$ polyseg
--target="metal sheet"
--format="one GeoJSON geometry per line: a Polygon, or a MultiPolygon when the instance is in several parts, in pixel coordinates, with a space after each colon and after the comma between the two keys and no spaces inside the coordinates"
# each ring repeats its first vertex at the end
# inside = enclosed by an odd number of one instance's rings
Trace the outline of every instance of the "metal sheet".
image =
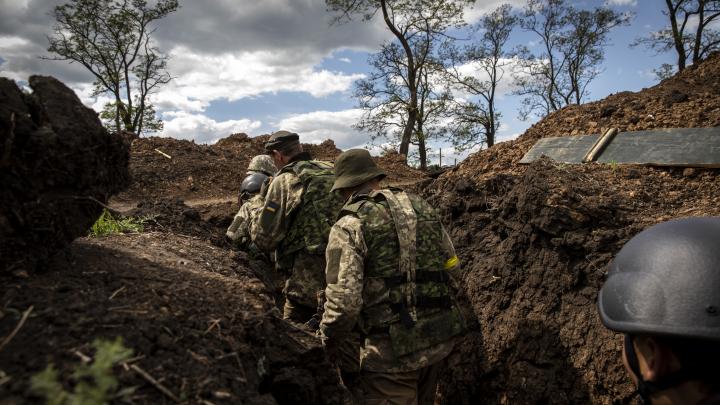
{"type": "MultiPolygon", "coordinates": [[[[606,163],[655,165],[660,166],[710,167],[720,168],[720,127],[714,128],[690,128],[658,129],[647,131],[625,132],[619,133],[597,158],[595,162],[606,163]]],[[[546,138],[539,140],[523,157],[520,163],[530,163],[544,155],[562,163],[582,163],[583,158],[598,138],[598,134],[581,136],[546,138]]]]}
{"type": "Polygon", "coordinates": [[[556,161],[566,163],[582,163],[584,157],[598,139],[600,135],[585,135],[583,136],[574,136],[546,138],[540,139],[525,155],[520,162],[524,164],[533,162],[544,155],[556,161]]]}
{"type": "Polygon", "coordinates": [[[696,128],[686,129],[663,129],[648,131],[627,132],[618,134],[596,161],[601,163],[640,164],[664,166],[713,167],[720,167],[720,128],[696,128]]]}

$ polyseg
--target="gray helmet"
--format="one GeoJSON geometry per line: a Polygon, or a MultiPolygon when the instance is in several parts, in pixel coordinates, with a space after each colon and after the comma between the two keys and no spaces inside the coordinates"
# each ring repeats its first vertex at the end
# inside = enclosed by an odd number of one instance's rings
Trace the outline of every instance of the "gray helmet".
{"type": "Polygon", "coordinates": [[[243,181],[241,187],[240,194],[250,195],[257,194],[260,190],[264,182],[269,176],[259,172],[255,172],[247,175],[243,181]]]}
{"type": "Polygon", "coordinates": [[[264,155],[258,155],[253,158],[249,164],[247,168],[248,172],[259,172],[264,174],[268,176],[273,176],[277,170],[271,157],[267,155],[263,154],[264,155]]]}
{"type": "Polygon", "coordinates": [[[704,217],[673,220],[650,227],[634,237],[624,245],[611,264],[607,280],[599,291],[598,306],[601,322],[610,329],[632,335],[639,334],[663,335],[680,338],[720,340],[720,217],[704,217]]]}
{"type": "Polygon", "coordinates": [[[366,149],[350,149],[339,156],[334,166],[335,172],[335,180],[331,191],[347,188],[351,188],[357,186],[375,178],[384,178],[386,175],[384,171],[379,168],[366,149]]]}

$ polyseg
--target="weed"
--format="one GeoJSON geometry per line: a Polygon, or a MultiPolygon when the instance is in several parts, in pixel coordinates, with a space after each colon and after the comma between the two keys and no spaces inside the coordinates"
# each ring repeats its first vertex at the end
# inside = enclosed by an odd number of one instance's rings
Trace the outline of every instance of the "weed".
{"type": "Polygon", "coordinates": [[[119,218],[115,218],[106,208],[102,214],[93,225],[88,236],[97,237],[121,233],[136,232],[142,232],[144,228],[144,224],[147,220],[147,218],[137,218],[133,217],[119,218]]]}
{"type": "Polygon", "coordinates": [[[96,349],[95,358],[91,364],[81,364],[76,366],[72,375],[77,382],[72,393],[65,390],[59,380],[59,374],[53,364],[48,365],[44,370],[31,378],[31,390],[46,399],[48,405],[97,405],[109,403],[111,399],[130,396],[135,388],[131,388],[118,391],[118,382],[112,372],[112,367],[116,364],[130,358],[133,352],[124,346],[119,336],[115,341],[95,340],[92,345],[96,349]]]}

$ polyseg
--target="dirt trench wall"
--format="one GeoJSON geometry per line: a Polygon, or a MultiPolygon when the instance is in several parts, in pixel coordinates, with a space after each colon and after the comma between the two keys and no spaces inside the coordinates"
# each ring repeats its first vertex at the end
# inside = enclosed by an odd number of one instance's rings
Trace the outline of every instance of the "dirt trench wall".
{"type": "Polygon", "coordinates": [[[460,353],[451,358],[451,370],[442,389],[444,403],[453,404],[487,403],[492,404],[533,403],[609,403],[628,396],[631,390],[619,360],[620,340],[600,325],[595,306],[596,294],[604,279],[606,265],[622,244],[638,229],[626,215],[626,202],[609,190],[599,176],[582,172],[544,159],[529,167],[523,175],[499,175],[476,187],[469,182],[457,181],[451,193],[438,193],[434,198],[435,203],[441,206],[460,254],[465,271],[465,292],[477,321],[460,348],[460,353]]]}
{"type": "Polygon", "coordinates": [[[127,147],[119,137],[110,136],[102,126],[95,112],[83,105],[73,91],[52,77],[32,76],[28,81],[33,94],[24,94],[12,80],[0,77],[0,271],[28,271],[79,236],[84,235],[102,211],[102,206],[110,196],[127,186],[129,179],[127,168],[129,156],[127,147]]]}

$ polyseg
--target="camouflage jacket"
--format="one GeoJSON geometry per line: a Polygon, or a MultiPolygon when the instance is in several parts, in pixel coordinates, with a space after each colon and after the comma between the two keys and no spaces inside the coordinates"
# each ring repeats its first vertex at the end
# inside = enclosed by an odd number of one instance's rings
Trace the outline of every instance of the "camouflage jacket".
{"type": "Polygon", "coordinates": [[[459,279],[460,271],[452,242],[434,210],[421,198],[396,190],[381,190],[362,196],[355,196],[346,204],[331,231],[326,252],[326,304],[320,327],[321,338],[331,346],[344,339],[353,331],[359,331],[365,339],[360,351],[361,367],[367,371],[402,372],[420,369],[443,359],[452,349],[454,340],[463,330],[464,322],[451,297],[454,293],[449,278],[459,279]],[[414,280],[408,283],[406,277],[414,280]]]}
{"type": "Polygon", "coordinates": [[[331,163],[309,160],[309,154],[304,154],[301,158],[285,166],[272,181],[268,188],[263,207],[253,221],[251,235],[253,242],[262,250],[269,252],[276,251],[276,267],[280,273],[290,274],[284,293],[304,305],[315,307],[317,302],[317,291],[324,289],[324,252],[332,220],[342,206],[342,200],[330,193],[333,176],[331,163]],[[322,178],[319,182],[313,179],[322,178]]]}
{"type": "Polygon", "coordinates": [[[258,214],[264,203],[264,199],[259,195],[255,195],[247,201],[243,203],[233,220],[226,233],[226,236],[241,247],[245,247],[249,244],[252,219],[258,214]]]}

